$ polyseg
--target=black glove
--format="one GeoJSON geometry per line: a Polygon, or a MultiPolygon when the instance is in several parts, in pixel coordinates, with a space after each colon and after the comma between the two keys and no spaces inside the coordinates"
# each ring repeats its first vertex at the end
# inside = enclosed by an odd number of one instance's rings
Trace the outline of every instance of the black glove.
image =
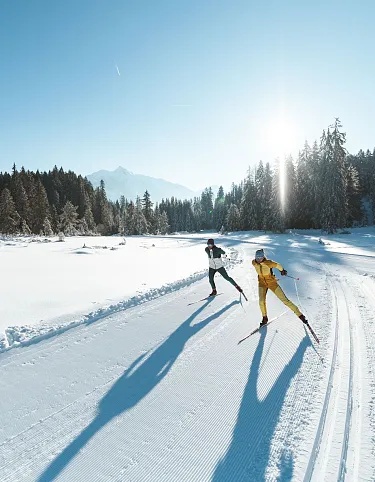
{"type": "Polygon", "coordinates": [[[281,274],[282,276],[286,276],[287,274],[287,270],[283,269],[281,272],[281,274]]]}

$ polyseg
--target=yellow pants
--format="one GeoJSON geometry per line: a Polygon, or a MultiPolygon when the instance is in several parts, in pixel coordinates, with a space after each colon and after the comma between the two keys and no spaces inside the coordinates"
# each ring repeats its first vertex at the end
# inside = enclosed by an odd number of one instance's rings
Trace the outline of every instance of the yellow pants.
{"type": "Polygon", "coordinates": [[[259,286],[259,304],[262,316],[267,316],[266,295],[269,288],[275,295],[288,307],[299,317],[302,314],[296,305],[295,305],[288,299],[283,291],[278,284],[274,286],[268,287],[259,286]]]}

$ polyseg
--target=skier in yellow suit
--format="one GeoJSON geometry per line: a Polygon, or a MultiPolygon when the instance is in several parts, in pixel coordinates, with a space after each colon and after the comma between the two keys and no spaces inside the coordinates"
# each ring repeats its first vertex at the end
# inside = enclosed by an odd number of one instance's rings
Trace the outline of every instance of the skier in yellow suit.
{"type": "Polygon", "coordinates": [[[308,322],[297,306],[288,299],[283,291],[278,284],[278,280],[273,273],[273,268],[277,268],[283,276],[287,275],[287,272],[282,265],[275,261],[266,258],[263,249],[256,250],[255,258],[252,263],[258,275],[259,289],[259,304],[263,318],[260,324],[261,326],[267,324],[268,320],[266,302],[266,296],[269,289],[288,307],[300,318],[303,323],[307,324],[308,322]]]}

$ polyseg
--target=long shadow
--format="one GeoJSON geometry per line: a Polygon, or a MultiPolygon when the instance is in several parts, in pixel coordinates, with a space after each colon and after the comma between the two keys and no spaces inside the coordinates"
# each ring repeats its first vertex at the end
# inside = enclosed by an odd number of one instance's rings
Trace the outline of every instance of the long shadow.
{"type": "Polygon", "coordinates": [[[184,346],[188,340],[207,325],[239,302],[234,301],[224,307],[219,311],[206,318],[202,321],[192,325],[194,320],[207,306],[212,300],[210,299],[196,311],[184,322],[158,347],[147,358],[147,353],[137,358],[118,380],[114,384],[99,403],[96,417],[51,463],[39,477],[38,482],[51,482],[62,472],[79,452],[89,441],[98,432],[115,417],[132,408],[153,390],[167,374],[182,351],[184,346]]]}
{"type": "MultiPolygon", "coordinates": [[[[269,459],[272,437],[279,418],[285,395],[292,379],[298,371],[302,363],[304,354],[311,342],[307,336],[303,338],[293,356],[281,373],[268,394],[262,401],[257,398],[257,386],[263,349],[267,330],[261,331],[260,340],[253,357],[248,380],[245,388],[231,442],[229,448],[216,467],[212,482],[224,482],[233,481],[237,482],[248,481],[264,482],[269,459]]],[[[281,456],[279,482],[287,482],[293,479],[293,461],[290,453],[283,452],[281,456]]],[[[272,362],[277,363],[277,359],[272,362]]]]}

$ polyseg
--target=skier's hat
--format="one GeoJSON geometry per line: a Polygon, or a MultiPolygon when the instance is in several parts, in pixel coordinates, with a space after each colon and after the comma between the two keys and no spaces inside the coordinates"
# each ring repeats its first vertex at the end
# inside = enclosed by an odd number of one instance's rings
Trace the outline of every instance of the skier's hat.
{"type": "Polygon", "coordinates": [[[264,250],[262,249],[260,249],[256,251],[255,255],[255,259],[258,261],[259,261],[265,258],[264,250]]]}
{"type": "Polygon", "coordinates": [[[214,239],[210,238],[209,240],[208,238],[207,245],[214,245],[215,243],[214,244],[214,239]]]}

